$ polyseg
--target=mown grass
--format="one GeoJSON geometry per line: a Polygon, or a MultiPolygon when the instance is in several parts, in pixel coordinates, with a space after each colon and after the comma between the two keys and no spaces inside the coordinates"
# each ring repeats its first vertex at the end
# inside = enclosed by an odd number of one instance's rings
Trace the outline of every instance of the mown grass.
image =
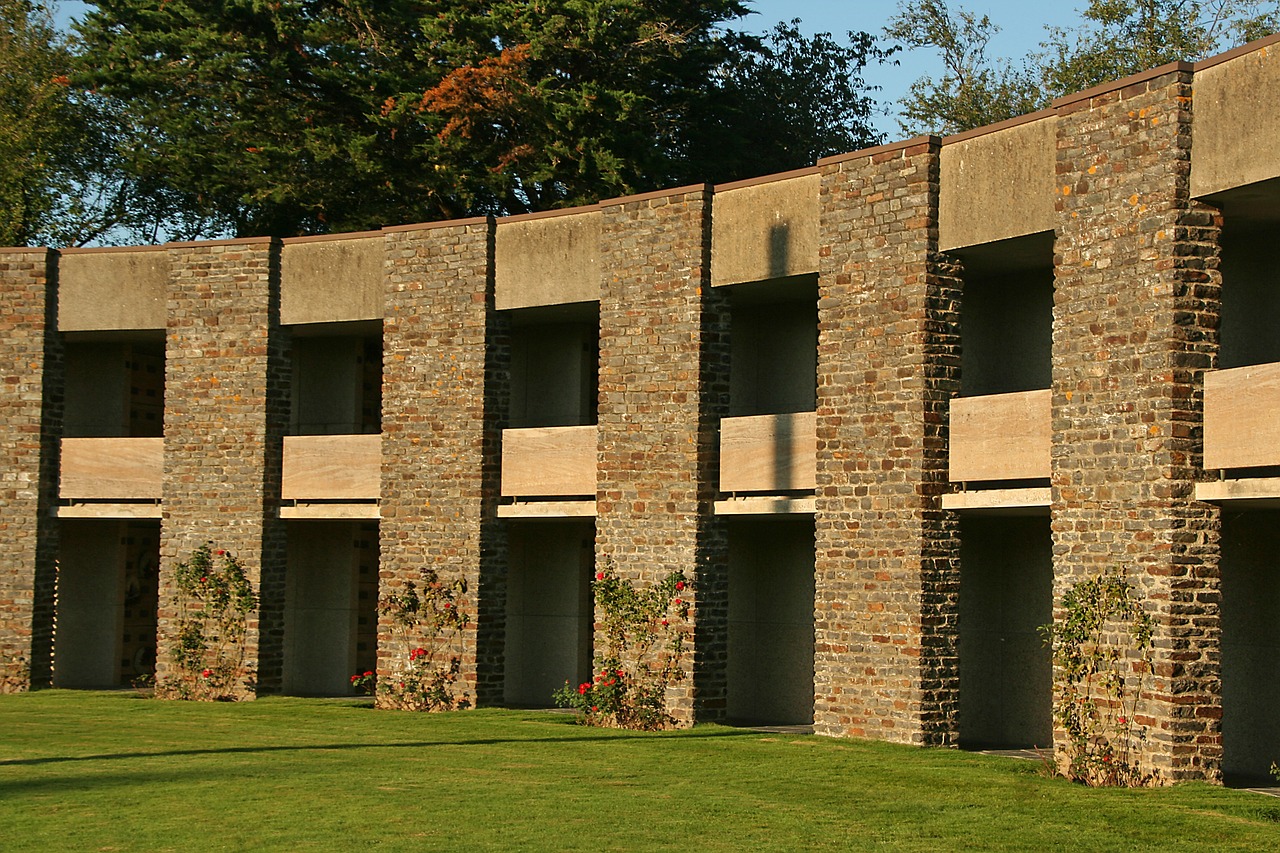
{"type": "Polygon", "coordinates": [[[348,850],[352,849],[703,850],[1144,850],[1280,850],[1280,801],[1200,784],[1153,790],[1091,790],[1046,777],[1036,763],[959,752],[701,726],[687,732],[640,734],[582,728],[560,714],[491,710],[432,715],[375,711],[356,701],[266,699],[240,705],[161,702],[117,694],[48,691],[0,698],[0,850],[348,850]]]}

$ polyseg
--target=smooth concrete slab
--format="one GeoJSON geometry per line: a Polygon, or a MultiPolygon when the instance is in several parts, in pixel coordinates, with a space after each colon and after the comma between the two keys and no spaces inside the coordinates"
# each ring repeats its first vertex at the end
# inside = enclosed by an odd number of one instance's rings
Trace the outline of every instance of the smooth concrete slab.
{"type": "Polygon", "coordinates": [[[382,235],[378,232],[285,240],[281,250],[280,314],[282,323],[287,325],[383,319],[384,256],[382,235]]]}
{"type": "Polygon", "coordinates": [[[495,307],[500,310],[600,300],[601,214],[597,207],[501,219],[496,225],[494,251],[495,307]]]}
{"type": "Polygon", "coordinates": [[[1260,507],[1280,507],[1280,478],[1269,477],[1265,478],[1245,478],[1195,483],[1195,500],[1213,503],[1230,503],[1238,508],[1243,506],[1260,507]]]}
{"type": "Polygon", "coordinates": [[[1055,201],[1056,117],[1046,112],[1027,121],[1021,119],[944,140],[940,156],[938,246],[944,251],[1053,229],[1055,225],[1055,201]]]}
{"type": "Polygon", "coordinates": [[[93,249],[63,250],[58,258],[58,330],[62,332],[134,330],[163,330],[166,325],[166,305],[169,271],[169,257],[163,247],[132,247],[127,249],[93,249]]]}
{"type": "Polygon", "coordinates": [[[597,502],[593,499],[577,501],[531,501],[499,505],[497,514],[500,518],[523,519],[594,518],[597,514],[597,502]]]}
{"type": "Polygon", "coordinates": [[[288,520],[377,520],[381,517],[378,503],[366,502],[362,503],[301,503],[280,508],[278,517],[288,520]]]}
{"type": "Polygon", "coordinates": [[[814,489],[816,481],[816,416],[813,411],[721,419],[720,490],[725,493],[748,492],[773,493],[814,489]]]}
{"type": "Polygon", "coordinates": [[[68,500],[144,501],[161,499],[162,494],[163,466],[163,438],[65,438],[61,439],[59,497],[68,500]]]}
{"type": "Polygon", "coordinates": [[[1280,362],[1206,372],[1204,379],[1204,468],[1209,469],[1228,469],[1280,465],[1280,362]]]}
{"type": "Polygon", "coordinates": [[[1047,514],[1052,502],[1051,487],[1028,487],[1007,489],[977,489],[945,494],[941,497],[944,510],[965,511],[980,514],[1047,514]]]}
{"type": "Polygon", "coordinates": [[[74,503],[57,507],[55,514],[58,518],[73,519],[162,519],[162,508],[160,503],[123,503],[95,502],[93,503],[74,503]]]}
{"type": "Polygon", "coordinates": [[[787,277],[817,272],[818,266],[820,175],[812,169],[717,187],[712,208],[712,236],[711,277],[713,286],[787,277]]]}
{"type": "Polygon", "coordinates": [[[1192,197],[1198,197],[1280,176],[1280,150],[1274,142],[1280,135],[1280,46],[1275,43],[1238,51],[1197,65],[1194,76],[1193,99],[1195,118],[1190,181],[1192,197]]]}
{"type": "Polygon", "coordinates": [[[816,510],[816,498],[804,498],[765,496],[750,496],[716,501],[714,505],[714,514],[730,516],[747,515],[793,515],[814,514],[816,510]]]}
{"type": "Polygon", "coordinates": [[[381,435],[313,435],[309,436],[288,436],[284,437],[281,497],[285,500],[310,501],[330,500],[334,501],[377,500],[381,494],[381,435]]]}
{"type": "Polygon", "coordinates": [[[502,438],[501,495],[511,497],[571,496],[596,495],[597,428],[592,426],[504,429],[502,438]]]}

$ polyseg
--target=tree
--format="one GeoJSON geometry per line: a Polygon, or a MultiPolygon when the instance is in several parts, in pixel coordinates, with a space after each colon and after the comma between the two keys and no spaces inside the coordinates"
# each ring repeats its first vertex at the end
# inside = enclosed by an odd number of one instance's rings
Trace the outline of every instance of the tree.
{"type": "Polygon", "coordinates": [[[949,134],[1000,121],[1040,109],[1045,100],[1034,71],[1026,66],[993,68],[986,54],[987,45],[999,29],[986,15],[979,17],[963,8],[952,13],[944,0],[924,0],[909,8],[902,4],[885,29],[886,36],[902,42],[908,50],[932,46],[940,53],[945,69],[940,79],[922,78],[913,83],[901,104],[900,127],[909,135],[927,132],[949,134]]]}
{"type": "Polygon", "coordinates": [[[805,40],[794,28],[777,30],[767,41],[723,28],[748,10],[739,0],[387,0],[103,0],[78,28],[84,46],[72,82],[122,107],[137,130],[122,151],[132,173],[162,185],[192,218],[231,233],[286,235],[367,229],[391,223],[551,209],[681,183],[732,178],[809,164],[814,151],[833,153],[874,138],[865,120],[871,108],[859,70],[875,52],[869,35],[844,48],[826,36],[805,40]]]}
{"type": "Polygon", "coordinates": [[[1083,13],[1082,25],[1076,29],[1051,28],[1039,51],[1030,52],[1017,67],[993,67],[984,50],[998,28],[985,16],[979,18],[961,8],[953,15],[943,0],[926,0],[917,7],[902,6],[885,34],[912,48],[932,47],[940,53],[947,71],[938,79],[921,78],[901,103],[903,129],[909,132],[929,131],[951,133],[985,125],[1046,106],[1052,99],[1178,60],[1194,61],[1280,29],[1280,4],[1258,0],[1092,0],[1083,13]]]}

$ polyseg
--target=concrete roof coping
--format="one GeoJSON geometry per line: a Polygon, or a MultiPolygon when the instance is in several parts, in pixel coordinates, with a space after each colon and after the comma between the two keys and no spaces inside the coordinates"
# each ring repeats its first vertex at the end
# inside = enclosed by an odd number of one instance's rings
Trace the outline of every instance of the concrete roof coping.
{"type": "Polygon", "coordinates": [[[168,249],[177,248],[191,248],[258,245],[277,241],[279,238],[267,236],[235,238],[217,240],[172,242],[164,244],[164,248],[168,249]]]}
{"type": "Polygon", "coordinates": [[[455,227],[466,227],[490,223],[492,217],[486,215],[477,217],[393,226],[387,226],[381,229],[381,233],[397,233],[455,227]]]}
{"type": "Polygon", "coordinates": [[[698,192],[713,192],[713,186],[708,183],[694,184],[673,188],[601,200],[598,204],[599,207],[613,206],[631,203],[635,203],[693,193],[698,192]]]}
{"type": "Polygon", "coordinates": [[[132,253],[147,252],[162,252],[168,250],[165,244],[145,244],[144,245],[126,246],[92,247],[71,247],[59,250],[60,254],[66,255],[132,253]]]}
{"type": "Polygon", "coordinates": [[[1190,72],[1194,70],[1193,64],[1185,61],[1175,61],[1116,80],[1104,83],[1076,93],[1058,98],[1052,101],[1051,108],[1057,110],[1089,99],[1116,91],[1175,72],[1190,72]]]}
{"type": "Polygon", "coordinates": [[[923,145],[940,144],[941,140],[938,136],[927,134],[897,142],[863,149],[857,151],[820,158],[817,162],[817,167],[845,162],[850,160],[868,157],[907,149],[923,145]]]}
{"type": "Polygon", "coordinates": [[[288,245],[357,239],[377,237],[381,237],[382,230],[371,230],[373,231],[345,232],[330,234],[312,235],[284,238],[281,243],[288,245]]]}
{"type": "Polygon", "coordinates": [[[1246,54],[1261,50],[1272,45],[1280,43],[1280,32],[1253,41],[1214,56],[1203,59],[1194,63],[1194,71],[1198,72],[1226,62],[1246,54]]]}
{"type": "Polygon", "coordinates": [[[0,247],[0,254],[31,254],[46,253],[58,251],[47,247],[0,247]]]}
{"type": "Polygon", "coordinates": [[[993,133],[1057,116],[1057,111],[1051,107],[1035,112],[1013,117],[1002,121],[943,137],[942,144],[947,145],[964,141],[977,137],[993,133]]]}
{"type": "Polygon", "coordinates": [[[519,214],[502,217],[498,219],[498,224],[524,222],[543,219],[585,214],[599,211],[602,204],[597,202],[592,204],[519,214]]]}
{"type": "Polygon", "coordinates": [[[718,193],[781,181],[820,174],[818,165],[808,167],[715,185],[714,192],[718,193]]]}

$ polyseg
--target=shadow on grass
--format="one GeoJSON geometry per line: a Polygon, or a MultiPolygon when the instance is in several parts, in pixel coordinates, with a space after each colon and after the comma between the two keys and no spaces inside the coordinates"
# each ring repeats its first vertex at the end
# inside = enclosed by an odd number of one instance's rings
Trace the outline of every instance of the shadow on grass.
{"type": "MultiPolygon", "coordinates": [[[[656,734],[636,732],[605,735],[567,736],[563,737],[497,738],[380,743],[351,743],[231,747],[140,752],[128,752],[73,756],[52,756],[40,758],[0,760],[0,767],[41,765],[80,762],[104,761],[208,755],[226,755],[289,752],[361,750],[380,749],[421,749],[435,747],[489,746],[503,744],[544,743],[571,743],[601,741],[614,741],[652,738],[656,734]]],[[[679,739],[741,737],[758,735],[752,731],[730,730],[716,730],[702,731],[694,730],[679,733],[679,739]]]]}

